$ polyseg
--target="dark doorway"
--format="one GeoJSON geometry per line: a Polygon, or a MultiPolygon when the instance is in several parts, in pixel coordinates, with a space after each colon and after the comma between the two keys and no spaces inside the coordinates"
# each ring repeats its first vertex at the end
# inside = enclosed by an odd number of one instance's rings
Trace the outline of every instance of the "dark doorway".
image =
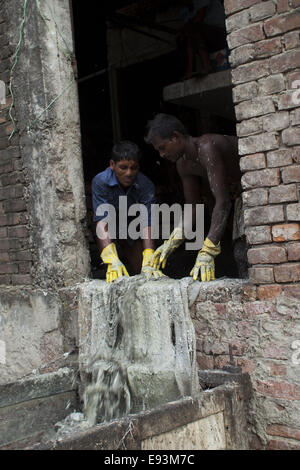
{"type": "MultiPolygon", "coordinates": [[[[83,163],[88,216],[88,231],[93,277],[103,277],[104,272],[96,245],[92,225],[91,181],[96,174],[106,169],[109,163],[111,149],[117,138],[128,139],[136,142],[142,150],[141,170],[155,183],[158,203],[184,203],[181,184],[174,165],[159,158],[158,154],[144,141],[146,123],[158,112],[166,112],[175,115],[184,122],[192,135],[199,135],[204,132],[211,132],[235,135],[235,119],[217,114],[214,109],[210,114],[206,109],[205,117],[201,113],[201,108],[164,100],[163,91],[165,87],[182,79],[183,65],[176,49],[120,67],[115,67],[112,74],[108,59],[107,20],[121,8],[129,6],[133,2],[121,1],[100,2],[96,0],[91,0],[87,3],[80,0],[72,0],[75,47],[78,71],[78,85],[81,125],[83,163]]],[[[230,221],[223,240],[224,249],[216,266],[216,276],[238,277],[233,255],[230,221]]],[[[188,276],[195,260],[196,252],[180,250],[169,260],[165,273],[174,278],[188,276]]],[[[144,11],[146,6],[161,9],[164,5],[178,4],[177,0],[156,2],[148,0],[144,2],[135,2],[135,6],[144,3],[144,11]]],[[[209,228],[209,210],[206,214],[206,227],[209,228]]],[[[124,26],[115,23],[114,28],[124,28],[124,26]]],[[[145,18],[151,18],[149,11],[145,18]]],[[[146,20],[141,13],[141,21],[146,20]]]]}

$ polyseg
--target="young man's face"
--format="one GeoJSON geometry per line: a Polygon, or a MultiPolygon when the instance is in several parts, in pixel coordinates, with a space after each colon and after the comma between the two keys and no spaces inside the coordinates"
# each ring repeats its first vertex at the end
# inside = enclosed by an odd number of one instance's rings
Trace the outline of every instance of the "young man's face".
{"type": "Polygon", "coordinates": [[[176,132],[171,139],[164,139],[157,135],[153,137],[152,142],[153,147],[159,152],[161,158],[164,158],[173,162],[175,162],[184,155],[184,136],[176,132]]]}
{"type": "Polygon", "coordinates": [[[122,160],[116,163],[112,160],[110,160],[110,168],[114,171],[119,182],[122,187],[126,188],[130,187],[133,183],[139,171],[139,165],[138,161],[134,160],[122,160]]]}

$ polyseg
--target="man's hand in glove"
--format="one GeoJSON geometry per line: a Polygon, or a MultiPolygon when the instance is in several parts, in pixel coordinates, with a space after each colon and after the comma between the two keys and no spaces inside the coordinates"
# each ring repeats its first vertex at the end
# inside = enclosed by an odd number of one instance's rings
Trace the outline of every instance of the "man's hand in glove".
{"type": "Polygon", "coordinates": [[[100,255],[104,263],[108,265],[108,268],[106,274],[106,281],[109,283],[113,282],[116,279],[123,276],[129,276],[129,275],[124,265],[120,260],[117,253],[116,246],[114,243],[111,243],[103,249],[100,255]]]}
{"type": "Polygon", "coordinates": [[[171,234],[169,239],[165,241],[163,245],[162,245],[155,251],[153,255],[150,263],[152,267],[159,270],[161,266],[164,270],[168,256],[180,246],[183,242],[185,240],[184,231],[182,228],[178,227],[177,226],[171,234]]]}
{"type": "Polygon", "coordinates": [[[153,253],[154,255],[154,250],[152,249],[145,249],[143,252],[143,259],[141,272],[145,275],[148,280],[152,277],[155,279],[157,279],[163,276],[165,275],[159,270],[154,267],[151,266],[150,263],[153,253]]]}
{"type": "Polygon", "coordinates": [[[219,253],[220,255],[221,250],[220,241],[216,246],[207,238],[206,238],[203,245],[202,249],[198,253],[195,264],[190,274],[194,280],[197,280],[199,273],[199,269],[201,276],[201,281],[206,281],[215,280],[215,266],[214,259],[219,253]]]}

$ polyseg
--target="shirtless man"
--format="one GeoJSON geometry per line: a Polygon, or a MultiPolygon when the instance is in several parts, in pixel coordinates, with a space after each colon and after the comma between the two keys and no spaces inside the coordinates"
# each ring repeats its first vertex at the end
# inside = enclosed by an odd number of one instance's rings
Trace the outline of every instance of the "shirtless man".
{"type": "MultiPolygon", "coordinates": [[[[230,188],[233,182],[240,182],[240,176],[237,141],[237,137],[214,134],[205,134],[199,137],[190,136],[183,125],[176,117],[165,114],[159,114],[147,124],[148,132],[145,141],[152,144],[162,157],[176,163],[177,170],[183,185],[185,203],[196,204],[200,202],[203,188],[210,191],[214,198],[214,205],[212,213],[210,227],[202,248],[198,253],[195,265],[190,274],[195,281],[201,274],[201,281],[209,281],[215,279],[215,270],[214,259],[221,251],[220,241],[226,227],[232,204],[230,194],[230,188]]],[[[157,269],[165,267],[167,258],[185,239],[183,226],[178,226],[172,233],[167,241],[155,251],[150,264],[157,269]]],[[[241,231],[237,238],[243,235],[241,231]]]]}

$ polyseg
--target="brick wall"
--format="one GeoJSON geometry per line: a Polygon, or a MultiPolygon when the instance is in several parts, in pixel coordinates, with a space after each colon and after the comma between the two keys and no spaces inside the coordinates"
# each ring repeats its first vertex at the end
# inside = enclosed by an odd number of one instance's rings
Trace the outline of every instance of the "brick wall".
{"type": "Polygon", "coordinates": [[[300,449],[300,301],[300,286],[298,286],[298,299],[291,295],[289,286],[255,286],[245,281],[229,280],[218,280],[201,289],[191,311],[197,338],[197,359],[200,369],[221,369],[227,365],[241,366],[242,371],[249,374],[252,386],[252,396],[249,404],[248,417],[252,449],[300,449]]]}
{"type": "Polygon", "coordinates": [[[8,25],[5,16],[4,2],[0,2],[0,78],[6,85],[7,96],[5,104],[0,104],[0,284],[5,285],[19,285],[31,283],[31,276],[32,254],[30,248],[28,224],[28,215],[26,207],[26,173],[23,168],[19,148],[18,133],[8,140],[13,128],[8,114],[11,103],[8,88],[10,72],[12,51],[8,40],[7,31],[8,25]]]}
{"type": "Polygon", "coordinates": [[[247,240],[251,247],[248,253],[248,259],[251,266],[249,273],[250,279],[254,284],[267,285],[269,293],[278,291],[278,285],[291,286],[300,281],[300,205],[299,201],[300,179],[300,91],[296,91],[300,83],[300,50],[300,0],[224,0],[227,17],[228,44],[231,51],[230,60],[232,68],[233,93],[237,122],[237,132],[239,139],[240,164],[242,172],[243,198],[247,240]]]}

